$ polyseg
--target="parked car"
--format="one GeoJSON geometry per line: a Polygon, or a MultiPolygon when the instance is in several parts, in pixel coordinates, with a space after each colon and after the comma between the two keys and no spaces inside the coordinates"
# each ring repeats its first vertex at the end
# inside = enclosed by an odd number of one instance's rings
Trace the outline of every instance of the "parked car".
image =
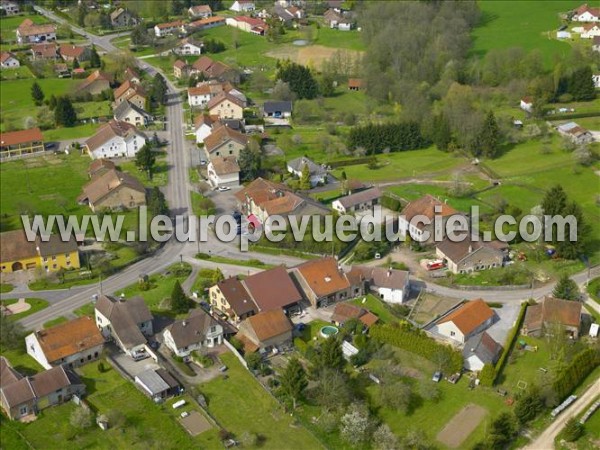
{"type": "Polygon", "coordinates": [[[222,192],[227,191],[229,191],[231,188],[227,186],[219,186],[218,189],[218,191],[222,192]]]}
{"type": "Polygon", "coordinates": [[[438,383],[442,378],[442,373],[440,371],[436,371],[433,376],[432,379],[432,381],[438,383]]]}

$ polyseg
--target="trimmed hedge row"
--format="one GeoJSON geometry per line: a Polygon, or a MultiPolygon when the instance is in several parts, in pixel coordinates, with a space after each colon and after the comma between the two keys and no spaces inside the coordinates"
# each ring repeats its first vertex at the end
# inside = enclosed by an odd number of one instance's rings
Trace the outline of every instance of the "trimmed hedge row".
{"type": "Polygon", "coordinates": [[[400,348],[423,357],[436,363],[441,353],[448,362],[448,370],[453,373],[461,370],[463,366],[463,358],[461,352],[455,350],[449,346],[441,344],[430,338],[423,331],[410,329],[397,325],[388,324],[384,325],[375,325],[370,328],[369,333],[371,337],[380,341],[400,348]]]}
{"type": "Polygon", "coordinates": [[[552,115],[548,115],[544,116],[544,119],[551,121],[565,120],[581,118],[595,117],[600,116],[599,112],[589,112],[585,113],[564,114],[552,115]]]}
{"type": "Polygon", "coordinates": [[[553,383],[553,387],[558,397],[558,403],[562,402],[566,397],[572,393],[575,388],[597,367],[600,365],[600,350],[593,348],[589,348],[578,353],[564,370],[563,369],[553,383]]]}
{"type": "Polygon", "coordinates": [[[508,357],[513,347],[518,336],[519,336],[520,330],[524,320],[527,308],[529,306],[527,302],[523,302],[516,321],[515,325],[512,329],[509,335],[505,344],[503,352],[501,356],[497,362],[495,366],[495,375],[494,380],[492,384],[496,382],[502,372],[506,363],[508,357]]]}

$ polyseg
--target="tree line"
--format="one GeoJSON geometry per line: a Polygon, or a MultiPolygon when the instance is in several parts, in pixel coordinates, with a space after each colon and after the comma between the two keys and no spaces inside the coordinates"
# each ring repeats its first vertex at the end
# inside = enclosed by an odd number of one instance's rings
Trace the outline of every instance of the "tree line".
{"type": "Polygon", "coordinates": [[[351,128],[348,137],[348,147],[351,149],[364,148],[368,155],[378,154],[387,151],[391,152],[423,148],[427,146],[429,142],[423,137],[419,124],[415,122],[398,122],[396,123],[378,124],[372,123],[351,128]]]}

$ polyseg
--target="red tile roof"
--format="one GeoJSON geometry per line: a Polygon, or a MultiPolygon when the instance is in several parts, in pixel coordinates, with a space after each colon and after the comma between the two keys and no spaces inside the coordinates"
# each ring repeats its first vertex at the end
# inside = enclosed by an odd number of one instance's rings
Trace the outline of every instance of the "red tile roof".
{"type": "Polygon", "coordinates": [[[284,267],[277,267],[247,277],[242,283],[246,288],[261,311],[285,308],[301,301],[302,297],[288,273],[284,267]]]}
{"type": "Polygon", "coordinates": [[[40,129],[37,127],[29,129],[19,131],[0,133],[0,145],[3,146],[22,144],[33,142],[43,142],[43,136],[40,129]]]}
{"type": "Polygon", "coordinates": [[[304,279],[312,291],[319,297],[324,297],[349,288],[350,284],[346,276],[340,269],[336,260],[332,256],[308,261],[294,268],[304,279]]]}
{"type": "Polygon", "coordinates": [[[494,312],[482,299],[478,299],[465,303],[449,314],[438,321],[438,324],[449,322],[453,322],[458,329],[465,335],[468,335],[485,322],[494,316],[494,312]]]}

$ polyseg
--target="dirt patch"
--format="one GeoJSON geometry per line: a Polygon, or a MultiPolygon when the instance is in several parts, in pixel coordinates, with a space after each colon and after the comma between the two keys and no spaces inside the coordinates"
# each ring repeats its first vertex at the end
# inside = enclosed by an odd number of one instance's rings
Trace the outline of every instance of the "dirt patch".
{"type": "Polygon", "coordinates": [[[20,298],[17,302],[12,304],[5,307],[5,314],[7,315],[18,314],[27,311],[31,308],[30,304],[26,302],[24,298],[20,298]]]}
{"type": "Polygon", "coordinates": [[[458,448],[465,440],[478,426],[487,414],[487,410],[481,406],[469,404],[456,414],[444,427],[438,434],[436,439],[450,448],[458,448]]]}
{"type": "Polygon", "coordinates": [[[462,301],[459,299],[442,297],[429,293],[425,293],[419,300],[413,312],[412,319],[421,324],[425,324],[446,312],[462,301]]]}
{"type": "MultiPolygon", "coordinates": [[[[280,47],[275,50],[266,53],[267,56],[278,59],[288,59],[299,64],[314,67],[318,69],[320,68],[323,62],[331,58],[336,51],[341,49],[316,45],[312,45],[304,47],[299,47],[291,45],[286,45],[280,47]]],[[[345,50],[344,51],[357,57],[363,53],[359,51],[345,50]]]]}
{"type": "Polygon", "coordinates": [[[212,428],[211,424],[208,421],[203,415],[196,411],[191,411],[188,416],[180,419],[180,422],[182,425],[188,432],[192,436],[196,436],[212,428]]]}

